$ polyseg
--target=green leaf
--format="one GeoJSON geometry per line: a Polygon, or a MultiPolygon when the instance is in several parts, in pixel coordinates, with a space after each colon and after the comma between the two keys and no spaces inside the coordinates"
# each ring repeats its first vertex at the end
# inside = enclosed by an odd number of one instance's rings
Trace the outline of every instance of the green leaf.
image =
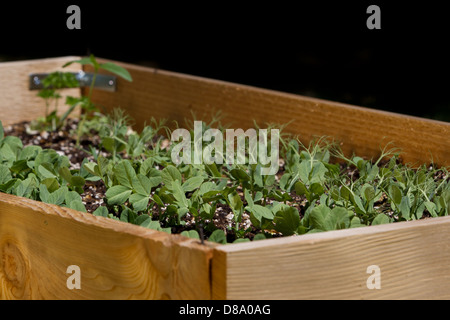
{"type": "Polygon", "coordinates": [[[0,149],[0,156],[5,160],[6,160],[11,163],[16,160],[16,155],[9,145],[7,144],[3,144],[0,149]]]}
{"type": "Polygon", "coordinates": [[[379,169],[377,165],[374,165],[369,172],[369,173],[366,179],[369,181],[373,181],[375,179],[379,172],[379,169]]]}
{"type": "Polygon", "coordinates": [[[98,168],[98,165],[94,162],[88,162],[83,165],[83,168],[91,174],[96,176],[100,176],[101,178],[101,174],[98,168]]]}
{"type": "Polygon", "coordinates": [[[23,147],[23,144],[19,137],[13,136],[5,136],[3,139],[3,144],[7,144],[10,147],[14,154],[15,155],[22,151],[23,147]]]}
{"type": "Polygon", "coordinates": [[[350,223],[349,216],[349,211],[346,209],[342,207],[334,207],[327,218],[327,224],[329,225],[330,229],[331,230],[340,229],[344,229],[348,227],[350,223]]]}
{"type": "Polygon", "coordinates": [[[374,199],[375,197],[375,192],[374,187],[368,184],[366,184],[362,187],[361,191],[363,192],[361,192],[364,197],[366,201],[370,201],[374,199]]]}
{"type": "Polygon", "coordinates": [[[181,232],[181,235],[187,237],[195,239],[200,239],[200,237],[197,231],[195,230],[188,230],[190,231],[185,231],[181,232]]]}
{"type": "Polygon", "coordinates": [[[325,231],[329,229],[326,219],[329,214],[332,210],[330,208],[322,204],[313,208],[309,215],[309,222],[311,226],[315,229],[319,229],[320,230],[325,231]]]}
{"type": "Polygon", "coordinates": [[[203,183],[202,183],[198,191],[199,195],[203,195],[208,192],[215,191],[217,191],[217,187],[215,183],[210,181],[208,181],[203,183]]]}
{"type": "Polygon", "coordinates": [[[310,189],[312,193],[318,195],[322,195],[325,191],[323,187],[320,183],[313,183],[310,185],[310,189]]]}
{"type": "Polygon", "coordinates": [[[133,187],[133,182],[136,178],[136,173],[129,160],[122,160],[115,166],[113,170],[117,179],[120,184],[121,185],[127,187],[130,189],[134,188],[133,187]]]}
{"type": "Polygon", "coordinates": [[[364,166],[366,163],[366,162],[363,158],[356,156],[354,157],[353,157],[352,161],[356,166],[359,170],[362,170],[364,166]]]}
{"type": "Polygon", "coordinates": [[[352,194],[350,196],[351,203],[352,202],[355,207],[355,211],[358,213],[362,213],[365,214],[366,212],[366,210],[363,204],[361,199],[358,195],[352,194]]]}
{"type": "Polygon", "coordinates": [[[254,202],[250,193],[248,189],[245,189],[244,194],[245,199],[247,202],[249,207],[253,207],[254,206],[254,202]]]}
{"type": "Polygon", "coordinates": [[[6,193],[12,193],[11,190],[17,182],[19,180],[16,178],[14,178],[10,180],[3,184],[0,184],[0,190],[6,193]]]}
{"type": "Polygon", "coordinates": [[[390,195],[393,201],[396,205],[400,205],[400,204],[402,200],[402,193],[400,189],[397,185],[393,184],[390,187],[390,195]]]}
{"type": "Polygon", "coordinates": [[[20,182],[16,189],[16,193],[15,193],[17,196],[29,198],[31,195],[32,191],[36,188],[37,188],[37,183],[36,179],[28,178],[20,182]]]}
{"type": "Polygon", "coordinates": [[[94,67],[97,71],[99,67],[98,61],[97,63],[95,56],[92,53],[89,58],[91,62],[91,63],[94,67]]]}
{"type": "Polygon", "coordinates": [[[189,207],[189,203],[185,195],[185,193],[183,189],[182,188],[180,181],[176,180],[172,182],[172,187],[173,195],[176,200],[179,207],[183,207],[185,208],[189,207]]]}
{"type": "Polygon", "coordinates": [[[441,201],[442,207],[447,207],[450,212],[450,185],[448,182],[447,184],[447,189],[442,192],[441,197],[441,201]]]}
{"type": "Polygon", "coordinates": [[[34,163],[33,161],[21,160],[17,160],[19,161],[14,161],[12,165],[9,170],[14,173],[20,174],[21,175],[25,175],[27,171],[29,171],[30,167],[32,170],[34,167],[34,163]]]}
{"type": "Polygon", "coordinates": [[[114,63],[108,62],[107,62],[99,65],[100,68],[108,71],[114,74],[123,78],[128,81],[132,82],[132,78],[129,72],[124,68],[114,63]]]}
{"type": "Polygon", "coordinates": [[[104,206],[99,206],[93,213],[94,216],[97,216],[108,217],[109,211],[108,213],[108,209],[104,206]]]}
{"type": "Polygon", "coordinates": [[[264,187],[264,183],[266,186],[270,186],[273,181],[271,177],[275,178],[274,177],[274,175],[270,175],[266,176],[263,184],[263,177],[261,174],[261,172],[262,168],[260,164],[256,164],[258,165],[255,165],[253,170],[252,171],[253,178],[254,184],[255,184],[259,187],[264,187]]]}
{"type": "Polygon", "coordinates": [[[59,183],[58,182],[55,178],[47,178],[43,180],[40,182],[46,186],[48,191],[51,193],[59,189],[60,187],[59,183]]]}
{"type": "Polygon", "coordinates": [[[172,165],[169,165],[161,171],[161,175],[162,181],[169,189],[172,186],[172,182],[178,180],[181,184],[182,180],[182,177],[180,172],[177,168],[172,165]]]}
{"type": "Polygon", "coordinates": [[[221,178],[222,176],[217,167],[215,163],[211,163],[213,164],[204,164],[205,168],[208,170],[205,170],[214,176],[214,177],[221,178]]]}
{"type": "Polygon", "coordinates": [[[352,218],[350,224],[350,228],[354,228],[367,226],[366,225],[362,224],[360,218],[359,218],[355,216],[355,217],[352,218]]]}
{"type": "Polygon", "coordinates": [[[155,202],[158,206],[163,207],[165,205],[161,199],[157,194],[154,194],[152,197],[155,202]]]}
{"type": "Polygon", "coordinates": [[[134,190],[139,194],[145,196],[149,196],[151,192],[152,183],[148,177],[140,173],[133,179],[132,183],[134,190]]]}
{"type": "Polygon", "coordinates": [[[39,173],[45,178],[56,178],[56,176],[54,173],[53,166],[49,163],[42,163],[38,168],[39,173]]]}
{"type": "Polygon", "coordinates": [[[39,196],[41,201],[45,203],[48,203],[50,195],[50,194],[45,184],[40,184],[39,189],[39,196]]]}
{"type": "Polygon", "coordinates": [[[352,193],[351,191],[347,186],[343,185],[340,189],[340,193],[341,197],[345,199],[346,200],[350,200],[350,196],[352,193]]]}
{"type": "Polygon", "coordinates": [[[263,240],[267,238],[266,237],[263,233],[259,233],[255,235],[253,239],[253,241],[263,240]]]}
{"type": "MultiPolygon", "coordinates": [[[[127,207],[121,212],[120,217],[120,221],[126,222],[134,224],[138,224],[137,221],[138,216],[136,212],[127,207]]],[[[145,215],[140,215],[143,216],[145,215]]]]}
{"type": "Polygon", "coordinates": [[[424,204],[429,213],[434,217],[437,217],[438,215],[436,211],[437,208],[435,203],[434,203],[430,201],[425,201],[425,203],[424,204]]]}
{"type": "Polygon", "coordinates": [[[241,214],[243,207],[243,203],[239,195],[235,190],[234,192],[230,193],[227,198],[228,200],[228,202],[232,210],[235,215],[235,219],[236,218],[241,214]]]}
{"type": "Polygon", "coordinates": [[[132,194],[129,198],[130,203],[132,204],[134,209],[137,211],[142,211],[147,209],[147,206],[149,201],[149,197],[147,194],[147,196],[136,193],[134,194],[132,194]]]}
{"type": "Polygon", "coordinates": [[[108,189],[105,194],[107,198],[108,204],[114,205],[115,204],[123,204],[128,198],[132,192],[133,191],[124,186],[120,185],[116,185],[108,189]]]}
{"type": "Polygon", "coordinates": [[[320,183],[324,181],[325,177],[325,175],[328,171],[328,170],[322,162],[318,162],[316,163],[315,163],[310,174],[311,178],[310,176],[309,183],[311,184],[316,183],[320,183]]]}
{"type": "Polygon", "coordinates": [[[101,144],[106,151],[110,153],[113,153],[115,149],[116,145],[116,141],[111,137],[103,137],[101,141],[101,144]]]}
{"type": "Polygon", "coordinates": [[[34,159],[41,150],[42,152],[42,148],[39,146],[34,145],[30,145],[23,148],[23,149],[20,153],[18,159],[21,160],[27,160],[34,159]]]}
{"type": "Polygon", "coordinates": [[[250,177],[247,172],[239,168],[235,168],[230,171],[231,176],[237,180],[242,181],[250,181],[250,177]]]}
{"type": "Polygon", "coordinates": [[[72,200],[68,205],[69,208],[83,212],[87,212],[85,207],[81,200],[72,200]]]}
{"type": "Polygon", "coordinates": [[[318,230],[327,231],[347,228],[350,224],[349,215],[349,211],[342,207],[335,207],[332,209],[322,204],[318,206],[313,208],[309,216],[310,223],[313,228],[318,230]]]}
{"type": "Polygon", "coordinates": [[[59,205],[63,204],[67,193],[68,193],[68,188],[66,187],[62,187],[49,194],[48,203],[53,203],[51,204],[59,205]]]}
{"type": "Polygon", "coordinates": [[[84,186],[86,182],[84,178],[80,176],[73,176],[71,180],[70,184],[75,187],[82,187],[84,186]]]}
{"type": "Polygon", "coordinates": [[[300,225],[300,220],[299,213],[297,209],[293,207],[288,207],[290,208],[283,209],[277,212],[274,217],[273,220],[275,224],[275,230],[279,231],[285,236],[293,235],[296,231],[300,225]]]}
{"type": "Polygon", "coordinates": [[[145,215],[146,218],[139,224],[140,226],[155,230],[159,231],[163,231],[162,229],[159,221],[154,221],[147,215],[145,215]]]}
{"type": "Polygon", "coordinates": [[[72,177],[73,177],[70,171],[67,167],[63,167],[58,170],[58,171],[61,177],[69,183],[71,183],[72,177]]]}
{"type": "Polygon", "coordinates": [[[334,187],[330,190],[330,192],[329,193],[332,199],[336,201],[340,200],[340,196],[339,189],[334,187]]]}
{"type": "Polygon", "coordinates": [[[65,200],[64,200],[66,204],[68,204],[73,201],[76,200],[81,202],[82,200],[81,195],[74,191],[68,191],[65,196],[65,200]]]}
{"type": "MultiPolygon", "coordinates": [[[[11,173],[7,165],[0,164],[0,184],[4,184],[10,180],[12,179],[11,173]]],[[[1,124],[1,120],[0,122],[1,124]]]]}
{"type": "Polygon", "coordinates": [[[225,234],[223,231],[223,230],[218,229],[213,232],[212,233],[208,239],[208,241],[224,244],[228,243],[227,242],[225,234]]]}
{"type": "Polygon", "coordinates": [[[309,197],[309,193],[310,194],[306,187],[304,183],[300,181],[297,181],[294,186],[295,190],[297,194],[297,195],[301,196],[302,195],[307,195],[305,196],[309,197]]]}
{"type": "Polygon", "coordinates": [[[62,66],[64,68],[74,63],[78,63],[82,65],[93,65],[92,61],[91,61],[90,57],[87,57],[77,60],[70,61],[66,63],[62,66]]]}
{"type": "Polygon", "coordinates": [[[253,206],[245,208],[250,212],[250,219],[252,223],[255,227],[260,227],[263,218],[270,220],[274,220],[274,215],[271,210],[266,207],[259,205],[253,205],[253,206]]]}
{"type": "Polygon", "coordinates": [[[403,196],[401,202],[399,206],[400,211],[402,215],[402,217],[408,220],[410,219],[411,208],[409,198],[408,196],[403,196]]]}
{"type": "Polygon", "coordinates": [[[309,161],[303,161],[299,164],[298,169],[298,173],[300,177],[300,179],[304,184],[308,184],[310,183],[309,178],[311,167],[309,161]]]}
{"type": "Polygon", "coordinates": [[[154,162],[153,158],[146,158],[141,164],[139,169],[139,173],[146,175],[150,172],[151,169],[153,169],[154,163],[154,162]]]}
{"type": "Polygon", "coordinates": [[[256,202],[260,201],[263,197],[264,196],[262,192],[261,191],[257,191],[255,194],[254,199],[253,198],[254,202],[256,202]]]}
{"type": "Polygon", "coordinates": [[[390,222],[390,220],[388,216],[382,213],[380,213],[374,218],[371,225],[375,225],[386,224],[390,222]]]}
{"type": "Polygon", "coordinates": [[[182,187],[185,192],[190,192],[200,187],[201,184],[203,183],[204,179],[202,176],[195,176],[190,178],[183,183],[182,187]]]}

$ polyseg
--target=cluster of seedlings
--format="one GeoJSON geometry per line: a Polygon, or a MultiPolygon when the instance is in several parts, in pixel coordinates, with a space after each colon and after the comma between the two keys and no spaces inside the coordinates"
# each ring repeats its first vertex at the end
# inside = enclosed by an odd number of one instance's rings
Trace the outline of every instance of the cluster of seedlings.
{"type": "MultiPolygon", "coordinates": [[[[91,101],[92,85],[87,95],[79,98],[67,98],[66,103],[71,107],[60,118],[57,114],[58,88],[76,85],[71,77],[62,72],[49,75],[46,88],[39,93],[47,105],[45,117],[3,128],[0,121],[0,191],[66,207],[170,233],[180,233],[190,237],[222,243],[238,242],[365,226],[448,215],[450,211],[450,180],[447,168],[426,164],[414,168],[402,162],[397,150],[384,147],[377,159],[367,159],[357,156],[348,157],[340,151],[339,145],[323,137],[305,146],[298,137],[281,134],[279,171],[272,175],[261,175],[262,164],[174,164],[170,155],[174,145],[169,137],[171,132],[166,122],[153,119],[139,133],[132,129],[132,119],[119,109],[110,114],[103,114],[91,101]],[[84,109],[79,119],[68,117],[77,106],[84,109]],[[49,113],[52,104],[55,109],[49,113]]],[[[96,74],[102,68],[132,81],[125,69],[112,64],[99,64],[91,57],[73,62],[93,65],[96,74]]],[[[217,125],[221,131],[225,129],[215,117],[210,123],[202,122],[202,131],[217,125]]]]}

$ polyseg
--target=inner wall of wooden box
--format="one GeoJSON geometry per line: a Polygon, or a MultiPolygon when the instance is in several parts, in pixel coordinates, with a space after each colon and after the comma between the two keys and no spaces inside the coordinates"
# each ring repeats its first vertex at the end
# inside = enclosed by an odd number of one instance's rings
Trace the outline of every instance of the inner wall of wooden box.
{"type": "MultiPolygon", "coordinates": [[[[79,57],[65,57],[23,61],[0,63],[0,119],[4,125],[7,125],[24,121],[29,121],[45,115],[45,103],[43,99],[37,96],[38,90],[29,90],[29,75],[33,73],[48,73],[58,71],[74,72],[81,70],[79,65],[73,64],[65,68],[61,67],[68,61],[79,59],[79,57]]],[[[61,115],[69,108],[64,104],[66,95],[77,97],[81,96],[78,88],[61,90],[61,97],[58,104],[58,114],[61,115]]],[[[50,105],[50,110],[53,110],[54,105],[50,105]]],[[[79,113],[79,110],[75,110],[74,114],[79,113]]]]}
{"type": "Polygon", "coordinates": [[[403,160],[415,165],[433,161],[440,165],[450,165],[450,124],[447,123],[349,105],[242,85],[127,64],[119,63],[131,73],[134,82],[118,79],[118,92],[111,93],[98,90],[93,94],[93,101],[108,108],[122,107],[135,119],[137,129],[142,128],[145,122],[149,123],[151,117],[164,118],[170,121],[176,120],[182,128],[186,119],[192,120],[192,111],[200,119],[209,120],[214,113],[220,111],[223,116],[222,122],[234,129],[243,129],[254,128],[254,120],[263,129],[267,123],[289,124],[285,130],[296,135],[306,144],[315,137],[328,136],[339,142],[347,155],[355,153],[361,156],[376,157],[380,155],[380,150],[390,143],[390,147],[401,148],[403,160]]]}

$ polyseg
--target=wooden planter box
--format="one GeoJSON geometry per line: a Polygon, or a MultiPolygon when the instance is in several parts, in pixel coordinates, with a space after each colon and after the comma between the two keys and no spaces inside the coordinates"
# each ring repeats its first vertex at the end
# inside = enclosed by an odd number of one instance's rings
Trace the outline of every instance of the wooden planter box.
{"type": "MultiPolygon", "coordinates": [[[[231,245],[201,244],[194,240],[39,202],[0,193],[0,299],[378,299],[450,299],[450,217],[445,217],[297,236],[231,245]],[[69,275],[67,268],[72,265],[80,266],[82,288],[69,290],[66,284],[69,275]],[[379,266],[381,289],[370,289],[366,284],[370,275],[367,268],[372,265],[379,266]]],[[[315,135],[329,135],[342,141],[343,150],[348,153],[354,151],[361,155],[376,156],[384,143],[390,141],[403,150],[405,161],[416,163],[430,162],[431,156],[438,165],[450,165],[450,124],[295,95],[127,64],[121,64],[129,70],[134,80],[131,84],[119,79],[117,92],[96,91],[92,99],[108,108],[121,106],[136,120],[138,129],[152,116],[182,121],[194,111],[197,115],[210,114],[212,110],[223,110],[224,122],[232,123],[233,127],[246,129],[253,126],[253,118],[259,123],[272,122],[286,123],[295,120],[286,130],[299,134],[306,143],[315,135]]],[[[44,113],[43,104],[34,91],[28,91],[28,74],[36,72],[52,72],[75,57],[63,57],[51,59],[0,63],[0,118],[5,125],[24,120],[30,120],[44,113]]],[[[78,89],[71,89],[70,95],[79,94],[78,89]]],[[[75,71],[79,66],[74,64],[69,67],[75,71]]]]}

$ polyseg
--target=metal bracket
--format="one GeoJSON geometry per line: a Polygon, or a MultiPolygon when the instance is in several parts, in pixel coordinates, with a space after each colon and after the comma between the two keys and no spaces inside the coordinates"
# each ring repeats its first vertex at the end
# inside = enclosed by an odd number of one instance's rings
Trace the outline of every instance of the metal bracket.
{"type": "MultiPolygon", "coordinates": [[[[112,92],[116,91],[117,78],[114,76],[104,75],[98,74],[95,81],[94,88],[100,89],[106,91],[112,92]]],[[[45,77],[49,75],[48,73],[34,73],[29,75],[29,90],[38,90],[43,89],[42,81],[45,77]]],[[[88,87],[91,85],[93,78],[94,73],[86,73],[82,71],[77,72],[72,72],[80,83],[80,87],[88,87]]]]}

